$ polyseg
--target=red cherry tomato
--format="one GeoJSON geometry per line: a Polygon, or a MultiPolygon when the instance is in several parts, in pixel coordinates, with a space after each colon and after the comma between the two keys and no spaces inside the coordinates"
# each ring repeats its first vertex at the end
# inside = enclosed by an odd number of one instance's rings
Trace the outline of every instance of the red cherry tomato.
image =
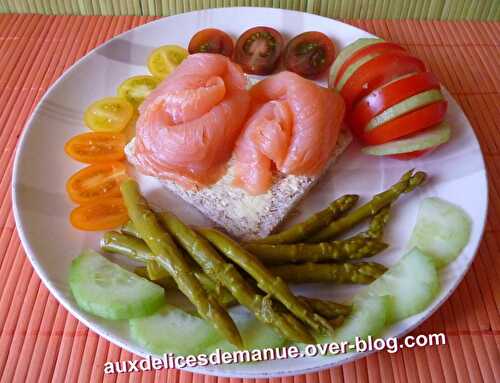
{"type": "Polygon", "coordinates": [[[232,56],[234,43],[232,39],[226,32],[213,28],[207,28],[196,33],[191,39],[188,48],[189,54],[200,53],[214,53],[221,54],[228,57],[232,56]]]}
{"type": "Polygon", "coordinates": [[[305,32],[298,35],[289,41],[285,49],[284,58],[284,64],[287,69],[305,77],[315,77],[319,75],[329,68],[333,61],[335,56],[335,46],[331,40],[324,33],[313,31],[315,32],[305,32]]]}
{"type": "Polygon", "coordinates": [[[445,114],[447,109],[447,101],[439,101],[426,106],[403,115],[371,130],[362,134],[362,141],[370,145],[376,145],[388,142],[395,139],[417,132],[439,123],[443,120],[445,114]]]}
{"type": "Polygon", "coordinates": [[[421,72],[425,71],[425,66],[423,62],[405,52],[399,52],[395,51],[380,55],[360,66],[347,81],[340,92],[344,99],[348,108],[352,107],[355,102],[361,98],[367,95],[375,89],[378,88],[396,78],[414,72],[421,72]]]}
{"type": "Polygon", "coordinates": [[[241,65],[244,71],[251,74],[266,75],[272,73],[276,67],[284,45],[282,35],[277,31],[271,27],[258,26],[245,31],[238,39],[236,45],[234,60],[241,65]]]}
{"type": "Polygon", "coordinates": [[[356,103],[348,117],[348,124],[354,132],[358,133],[363,131],[364,127],[368,124],[371,119],[392,106],[404,100],[417,94],[428,90],[440,88],[439,82],[433,74],[429,72],[420,72],[400,79],[383,86],[373,91],[365,97],[356,103]]]}
{"type": "Polygon", "coordinates": [[[389,157],[400,160],[409,160],[417,158],[426,154],[433,150],[434,150],[434,148],[430,148],[428,149],[421,150],[405,153],[403,153],[391,155],[389,157]]]}
{"type": "Polygon", "coordinates": [[[346,60],[337,73],[334,83],[336,85],[339,80],[345,72],[349,66],[356,62],[361,58],[369,54],[381,53],[385,53],[393,51],[404,51],[404,48],[394,43],[386,42],[382,42],[370,45],[363,48],[356,52],[350,57],[346,60]]]}

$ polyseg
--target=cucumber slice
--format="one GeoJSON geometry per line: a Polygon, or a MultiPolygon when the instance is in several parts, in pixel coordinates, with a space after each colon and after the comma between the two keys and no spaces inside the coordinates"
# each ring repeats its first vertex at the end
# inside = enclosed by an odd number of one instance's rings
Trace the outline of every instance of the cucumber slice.
{"type": "Polygon", "coordinates": [[[333,338],[323,338],[318,342],[323,343],[333,342],[337,343],[344,342],[354,343],[356,336],[364,340],[369,336],[379,336],[385,327],[387,315],[391,307],[391,296],[369,296],[358,299],[355,302],[352,313],[341,326],[337,329],[333,338]]]}
{"type": "Polygon", "coordinates": [[[471,221],[467,214],[459,207],[441,199],[437,198],[425,198],[421,204],[417,218],[417,222],[411,236],[409,244],[412,247],[416,247],[432,257],[437,267],[443,267],[455,259],[461,252],[468,242],[471,234],[471,221]]]}
{"type": "Polygon", "coordinates": [[[430,104],[444,99],[440,90],[432,89],[418,94],[408,98],[394,105],[378,115],[371,119],[364,129],[366,131],[372,130],[383,124],[400,116],[430,104]]]}
{"type": "Polygon", "coordinates": [[[132,337],[145,348],[151,352],[159,355],[170,352],[179,355],[189,355],[199,353],[209,345],[221,338],[214,328],[206,321],[169,305],[165,305],[156,314],[147,317],[131,319],[129,322],[132,337]]]}
{"type": "MultiPolygon", "coordinates": [[[[257,320],[253,315],[248,312],[241,312],[241,309],[230,310],[230,314],[238,328],[243,339],[243,341],[247,350],[270,348],[273,348],[282,346],[286,343],[286,339],[276,332],[272,327],[257,320]]],[[[210,352],[218,348],[224,351],[235,351],[237,347],[224,340],[222,340],[210,346],[210,352]]]]}
{"type": "Polygon", "coordinates": [[[332,89],[334,86],[334,82],[338,72],[346,60],[348,60],[350,56],[361,49],[374,44],[379,43],[385,41],[377,38],[361,38],[350,44],[340,51],[337,57],[331,67],[329,77],[329,85],[332,89]]]}
{"type": "Polygon", "coordinates": [[[352,64],[348,66],[348,67],[343,74],[335,87],[335,89],[339,92],[341,91],[343,87],[351,76],[363,65],[376,57],[381,55],[381,53],[372,53],[364,56],[352,64]]]}
{"type": "Polygon", "coordinates": [[[447,142],[451,136],[451,128],[448,123],[442,121],[442,123],[418,133],[410,137],[388,142],[383,144],[364,147],[362,150],[365,154],[380,156],[414,152],[431,148],[447,142]]]}
{"type": "Polygon", "coordinates": [[[413,249],[396,264],[377,280],[368,286],[366,290],[360,294],[360,297],[371,296],[384,296],[388,295],[392,297],[391,309],[388,314],[388,323],[401,320],[418,313],[428,306],[438,293],[439,289],[439,279],[437,270],[431,257],[426,255],[417,249],[413,249]]]}
{"type": "Polygon", "coordinates": [[[83,310],[106,319],[127,319],[149,315],[158,310],[165,303],[164,292],[162,288],[111,262],[93,250],[85,250],[76,258],[72,262],[69,273],[69,280],[70,288],[77,303],[83,310]]]}

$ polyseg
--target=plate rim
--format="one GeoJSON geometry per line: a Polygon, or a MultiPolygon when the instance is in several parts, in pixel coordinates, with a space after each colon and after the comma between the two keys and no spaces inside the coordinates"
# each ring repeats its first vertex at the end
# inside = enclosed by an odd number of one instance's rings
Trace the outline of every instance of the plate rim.
{"type": "MultiPolygon", "coordinates": [[[[375,37],[379,37],[358,27],[339,20],[301,11],[267,7],[252,7],[226,7],[197,10],[159,18],[122,32],[90,50],[77,60],[60,75],[47,89],[34,108],[24,126],[21,134],[17,142],[12,171],[11,189],[12,209],[16,230],[26,255],[37,274],[50,292],[67,311],[91,330],[108,341],[142,358],[145,354],[135,352],[126,342],[102,329],[97,330],[92,322],[83,317],[78,311],[71,308],[63,295],[50,280],[43,267],[37,259],[36,253],[29,242],[24,232],[21,214],[22,209],[19,205],[17,189],[22,149],[35,119],[44,103],[51,93],[53,89],[81,64],[88,60],[96,51],[105,47],[122,36],[153,24],[159,24],[167,19],[202,13],[216,13],[220,11],[229,9],[238,10],[264,10],[276,13],[292,13],[321,18],[331,22],[339,23],[375,37]]],[[[469,119],[458,102],[442,84],[442,87],[454,101],[467,121],[478,143],[482,166],[481,172],[486,186],[483,191],[485,203],[485,212],[483,221],[478,226],[480,233],[477,243],[472,246],[471,250],[473,254],[464,267],[458,278],[454,279],[447,293],[432,303],[432,307],[427,309],[422,317],[416,322],[397,333],[394,337],[399,338],[404,336],[418,327],[440,308],[443,304],[455,291],[466,275],[477,255],[479,247],[484,237],[489,208],[489,181],[483,151],[476,133],[469,119]]],[[[205,375],[222,377],[259,378],[284,377],[311,373],[338,366],[360,359],[377,351],[373,350],[359,353],[350,353],[340,362],[335,360],[305,368],[275,372],[236,372],[229,369],[210,368],[210,366],[178,369],[205,375]]],[[[324,361],[329,357],[323,357],[324,361]]]]}

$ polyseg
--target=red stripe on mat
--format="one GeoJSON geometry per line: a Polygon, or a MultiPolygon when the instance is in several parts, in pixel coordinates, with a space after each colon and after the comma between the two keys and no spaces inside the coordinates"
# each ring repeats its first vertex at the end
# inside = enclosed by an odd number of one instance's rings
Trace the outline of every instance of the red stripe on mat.
{"type": "MultiPolygon", "coordinates": [[[[18,15],[0,15],[0,140],[0,275],[4,276],[0,281],[0,382],[65,381],[120,382],[243,383],[241,379],[215,378],[173,370],[108,376],[102,375],[105,361],[127,360],[136,357],[99,337],[66,312],[48,292],[32,269],[20,245],[12,217],[10,189],[13,156],[17,141],[26,120],[44,92],[71,64],[90,50],[113,36],[154,19],[150,17],[97,17],[18,15]]],[[[499,101],[500,83],[500,51],[498,41],[500,23],[463,21],[449,22],[366,20],[351,23],[387,39],[401,43],[426,62],[456,98],[470,120],[480,140],[486,158],[490,183],[490,208],[485,236],[471,269],[449,301],[412,334],[443,332],[447,334],[448,345],[407,350],[393,354],[382,352],[340,367],[302,376],[271,379],[274,383],[380,382],[435,381],[478,381],[491,382],[500,381],[500,309],[500,105],[499,101]]]]}

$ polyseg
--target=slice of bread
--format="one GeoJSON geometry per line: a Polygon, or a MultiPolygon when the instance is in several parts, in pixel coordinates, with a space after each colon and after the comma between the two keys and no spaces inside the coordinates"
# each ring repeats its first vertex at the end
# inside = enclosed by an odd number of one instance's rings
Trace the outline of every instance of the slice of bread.
{"type": "MultiPolygon", "coordinates": [[[[249,240],[267,236],[284,220],[286,216],[318,181],[324,173],[335,161],[350,144],[352,137],[349,131],[342,129],[339,135],[337,145],[331,159],[325,168],[322,174],[313,177],[276,174],[273,186],[264,194],[256,196],[251,196],[241,189],[232,186],[235,168],[233,159],[229,161],[228,172],[216,183],[206,188],[196,191],[186,190],[172,181],[160,181],[164,187],[195,207],[228,233],[242,240],[249,240]]],[[[124,149],[129,162],[134,165],[133,147],[134,139],[124,149]]]]}

